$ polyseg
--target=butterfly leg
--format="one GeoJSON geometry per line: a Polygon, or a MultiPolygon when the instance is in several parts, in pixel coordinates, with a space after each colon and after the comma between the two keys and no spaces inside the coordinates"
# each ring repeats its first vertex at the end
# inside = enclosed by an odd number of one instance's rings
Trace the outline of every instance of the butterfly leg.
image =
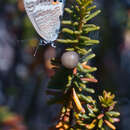
{"type": "Polygon", "coordinates": [[[45,40],[41,39],[40,40],[39,45],[44,45],[44,47],[47,43],[45,40]]]}
{"type": "Polygon", "coordinates": [[[54,48],[56,48],[55,43],[53,42],[48,43],[46,40],[41,39],[40,41],[40,45],[44,45],[44,46],[48,44],[52,44],[50,45],[54,48]]]}
{"type": "MultiPolygon", "coordinates": [[[[39,46],[43,45],[44,46],[48,44],[50,44],[48,42],[42,39],[40,39],[40,41],[38,45],[35,50],[34,55],[35,57],[39,48],[39,46]]],[[[52,47],[55,48],[56,48],[55,44],[56,43],[52,42],[50,43],[52,47]]]]}
{"type": "Polygon", "coordinates": [[[56,46],[54,42],[51,42],[51,46],[54,48],[56,48],[56,46]]]}

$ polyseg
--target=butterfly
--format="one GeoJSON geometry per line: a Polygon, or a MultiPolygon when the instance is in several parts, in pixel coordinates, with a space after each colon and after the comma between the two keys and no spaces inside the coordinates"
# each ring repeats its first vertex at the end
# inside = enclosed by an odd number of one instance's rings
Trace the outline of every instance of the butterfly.
{"type": "Polygon", "coordinates": [[[52,44],[50,45],[54,46],[54,41],[57,39],[60,28],[60,19],[62,15],[63,17],[63,13],[65,0],[24,0],[24,3],[25,9],[30,20],[35,29],[42,39],[41,41],[40,39],[40,45],[43,44],[52,44]]]}

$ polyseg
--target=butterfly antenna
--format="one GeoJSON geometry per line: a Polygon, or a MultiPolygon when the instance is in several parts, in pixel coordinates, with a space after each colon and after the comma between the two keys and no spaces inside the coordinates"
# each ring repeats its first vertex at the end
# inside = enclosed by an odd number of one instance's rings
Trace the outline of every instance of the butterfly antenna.
{"type": "Polygon", "coordinates": [[[36,55],[40,45],[38,45],[35,50],[34,55],[35,57],[36,55]]]}
{"type": "Polygon", "coordinates": [[[43,39],[40,39],[40,41],[38,45],[35,50],[34,55],[35,57],[39,48],[39,46],[43,45],[43,39]]]}

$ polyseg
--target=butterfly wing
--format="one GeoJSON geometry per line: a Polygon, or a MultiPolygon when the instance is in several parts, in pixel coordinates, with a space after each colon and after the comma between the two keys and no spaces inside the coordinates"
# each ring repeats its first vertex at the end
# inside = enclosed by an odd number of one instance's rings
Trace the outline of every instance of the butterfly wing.
{"type": "Polygon", "coordinates": [[[60,16],[64,15],[63,14],[63,10],[64,4],[63,2],[59,2],[56,4],[52,4],[53,2],[53,0],[24,0],[24,3],[25,9],[29,17],[29,18],[38,34],[45,40],[48,42],[51,42],[57,39],[59,30],[60,28],[60,16]]]}

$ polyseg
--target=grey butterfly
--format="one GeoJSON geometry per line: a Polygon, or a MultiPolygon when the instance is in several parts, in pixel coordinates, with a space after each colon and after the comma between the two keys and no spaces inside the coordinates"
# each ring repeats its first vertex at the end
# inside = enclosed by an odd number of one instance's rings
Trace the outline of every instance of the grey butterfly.
{"type": "MultiPolygon", "coordinates": [[[[47,44],[49,43],[53,45],[53,41],[55,41],[57,39],[60,27],[60,18],[63,14],[64,4],[64,0],[60,1],[62,0],[24,0],[24,3],[25,9],[27,13],[29,18],[38,34],[42,37],[45,44],[47,44]]],[[[40,42],[41,44],[43,43],[41,42],[40,42]]]]}

